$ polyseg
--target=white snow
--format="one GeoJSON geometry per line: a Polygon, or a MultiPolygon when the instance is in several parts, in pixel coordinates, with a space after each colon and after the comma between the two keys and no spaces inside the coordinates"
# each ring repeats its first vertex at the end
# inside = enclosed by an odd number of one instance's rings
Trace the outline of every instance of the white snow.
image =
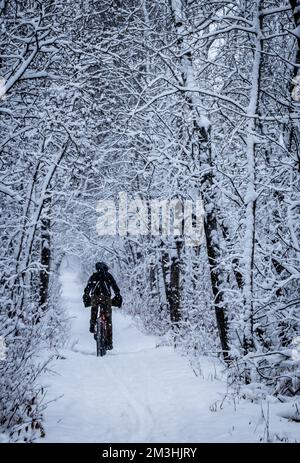
{"type": "Polygon", "coordinates": [[[275,440],[288,438],[292,441],[300,437],[300,426],[276,415],[278,404],[269,403],[269,430],[263,415],[267,416],[267,402],[262,405],[239,399],[223,400],[227,388],[222,376],[222,369],[218,360],[207,357],[200,358],[202,374],[196,376],[185,357],[181,356],[170,347],[156,347],[159,343],[155,337],[147,336],[140,332],[131,319],[119,309],[114,310],[113,316],[114,336],[114,349],[103,358],[96,358],[93,336],[88,332],[89,318],[89,309],[84,309],[81,301],[83,287],[78,271],[65,266],[61,275],[63,298],[68,314],[72,317],[70,339],[65,349],[61,351],[62,358],[56,361],[42,379],[43,384],[48,387],[47,400],[49,404],[45,412],[45,426],[46,437],[39,442],[143,442],[147,443],[164,442],[258,442],[270,438],[275,440]]]}
{"type": "Polygon", "coordinates": [[[299,25],[291,32],[298,38],[300,38],[300,25],[299,25]]]}

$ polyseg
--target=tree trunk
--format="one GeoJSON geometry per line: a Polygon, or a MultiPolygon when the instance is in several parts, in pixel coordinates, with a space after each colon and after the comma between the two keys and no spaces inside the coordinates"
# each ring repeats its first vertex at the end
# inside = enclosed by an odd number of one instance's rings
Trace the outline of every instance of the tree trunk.
{"type": "MultiPolygon", "coordinates": [[[[225,312],[224,296],[221,287],[221,278],[219,266],[219,257],[218,228],[215,210],[211,205],[214,201],[212,195],[213,179],[213,166],[211,153],[210,132],[210,127],[203,123],[204,118],[198,111],[199,106],[195,100],[196,96],[192,93],[185,92],[184,97],[187,103],[187,110],[191,113],[193,122],[192,131],[194,135],[193,138],[197,140],[195,144],[198,154],[201,170],[201,164],[208,165],[211,167],[210,172],[202,176],[201,183],[201,193],[204,205],[205,215],[204,227],[208,260],[210,271],[211,286],[213,295],[213,303],[215,311],[218,331],[224,359],[229,361],[228,328],[227,318],[225,312]]],[[[185,43],[186,0],[171,0],[170,4],[174,20],[175,29],[177,33],[177,41],[178,47],[181,52],[181,62],[183,87],[195,87],[193,75],[193,55],[188,43],[185,43]]]]}
{"type": "MultiPolygon", "coordinates": [[[[290,0],[290,3],[292,10],[295,26],[296,28],[300,26],[300,0],[290,0]]],[[[294,69],[294,77],[296,77],[299,73],[299,69],[297,65],[300,65],[300,34],[298,31],[297,36],[297,42],[296,61],[296,65],[294,69]]]]}
{"type": "Polygon", "coordinates": [[[48,295],[49,291],[50,266],[51,262],[51,247],[50,234],[51,226],[50,219],[51,203],[51,199],[49,196],[44,202],[44,208],[43,215],[41,219],[41,263],[42,269],[40,272],[40,274],[39,304],[43,311],[47,308],[48,295]]]}
{"type": "Polygon", "coordinates": [[[259,108],[259,102],[260,90],[263,44],[261,34],[263,18],[260,13],[260,9],[261,1],[257,0],[255,5],[254,18],[254,26],[256,31],[254,47],[254,51],[249,102],[247,110],[248,121],[247,126],[246,152],[247,162],[247,174],[248,182],[245,200],[246,207],[245,216],[245,233],[243,245],[244,251],[243,259],[244,263],[243,267],[244,281],[243,291],[244,295],[244,334],[243,341],[244,353],[246,354],[254,348],[254,321],[253,317],[254,311],[254,271],[256,220],[256,202],[257,198],[256,185],[256,157],[257,143],[255,138],[258,128],[255,116],[259,108]]]}

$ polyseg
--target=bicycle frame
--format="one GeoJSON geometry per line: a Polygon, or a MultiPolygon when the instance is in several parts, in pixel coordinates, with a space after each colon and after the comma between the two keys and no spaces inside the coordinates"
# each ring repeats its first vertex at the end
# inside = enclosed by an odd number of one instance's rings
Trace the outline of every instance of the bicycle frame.
{"type": "Polygon", "coordinates": [[[101,357],[105,355],[107,350],[106,348],[107,342],[107,319],[105,311],[101,310],[101,304],[98,309],[98,315],[97,317],[94,337],[96,341],[96,350],[97,356],[101,356],[101,357]]]}

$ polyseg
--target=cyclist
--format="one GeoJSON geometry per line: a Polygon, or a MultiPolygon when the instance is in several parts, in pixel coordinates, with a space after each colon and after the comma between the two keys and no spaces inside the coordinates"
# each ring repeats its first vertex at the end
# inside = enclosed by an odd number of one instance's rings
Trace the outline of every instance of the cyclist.
{"type": "Polygon", "coordinates": [[[85,306],[91,306],[90,332],[94,334],[99,305],[105,311],[107,322],[107,344],[106,348],[110,351],[113,347],[112,328],[112,311],[111,288],[113,289],[115,295],[114,299],[121,300],[120,290],[113,276],[109,273],[107,264],[103,262],[97,262],[95,266],[96,270],[89,279],[84,291],[83,299],[85,306]]]}

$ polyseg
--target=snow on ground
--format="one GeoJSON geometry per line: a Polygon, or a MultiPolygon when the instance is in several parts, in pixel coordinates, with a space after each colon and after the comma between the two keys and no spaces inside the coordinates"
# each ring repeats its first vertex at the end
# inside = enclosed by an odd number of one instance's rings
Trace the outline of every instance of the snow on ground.
{"type": "Polygon", "coordinates": [[[65,262],[61,276],[63,300],[71,320],[71,332],[67,347],[61,351],[62,358],[56,361],[43,378],[43,382],[48,388],[47,400],[49,404],[45,412],[45,425],[46,437],[39,442],[143,442],[147,443],[230,442],[255,442],[281,439],[300,440],[300,424],[290,422],[278,415],[278,404],[269,403],[269,427],[263,415],[267,416],[267,402],[262,405],[244,401],[226,401],[220,406],[226,393],[226,383],[222,379],[221,366],[216,359],[201,358],[202,375],[196,376],[189,365],[187,359],[181,356],[170,347],[157,347],[157,338],[145,335],[138,330],[132,319],[124,314],[121,309],[114,309],[113,317],[114,337],[114,349],[103,358],[95,356],[95,342],[89,331],[89,311],[82,306],[83,285],[76,267],[65,262]]]}

